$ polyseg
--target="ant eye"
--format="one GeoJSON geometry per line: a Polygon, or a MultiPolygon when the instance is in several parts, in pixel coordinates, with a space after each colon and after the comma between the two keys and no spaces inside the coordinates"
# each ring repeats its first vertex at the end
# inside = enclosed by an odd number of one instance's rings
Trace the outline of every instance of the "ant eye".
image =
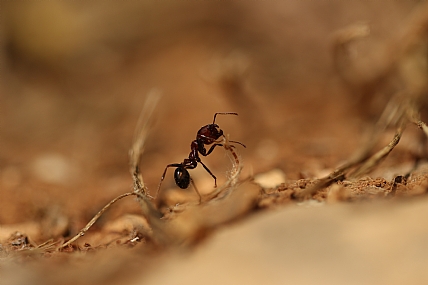
{"type": "Polygon", "coordinates": [[[187,189],[190,183],[190,175],[188,171],[186,169],[178,167],[175,171],[174,174],[174,178],[177,186],[178,186],[182,189],[187,189]]]}

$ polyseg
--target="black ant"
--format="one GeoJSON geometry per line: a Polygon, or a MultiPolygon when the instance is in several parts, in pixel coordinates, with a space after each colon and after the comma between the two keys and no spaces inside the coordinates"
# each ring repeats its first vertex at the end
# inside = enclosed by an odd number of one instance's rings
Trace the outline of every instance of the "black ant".
{"type": "MultiPolygon", "coordinates": [[[[237,113],[225,112],[219,112],[214,114],[213,123],[204,126],[197,132],[196,139],[191,144],[191,151],[188,157],[181,163],[168,164],[165,169],[162,176],[156,193],[156,197],[159,192],[162,183],[165,177],[168,167],[176,167],[174,174],[175,183],[182,189],[187,189],[190,183],[190,181],[199,197],[199,203],[201,203],[202,198],[193,181],[187,169],[195,169],[200,162],[204,168],[214,179],[214,187],[217,187],[216,177],[202,161],[199,156],[199,153],[204,156],[208,155],[218,146],[223,146],[218,139],[223,136],[224,138],[223,132],[215,122],[217,115],[238,115],[237,113]],[[208,151],[205,149],[205,145],[210,145],[213,144],[208,151]]],[[[245,144],[235,141],[228,141],[230,142],[239,144],[246,148],[245,144]]]]}

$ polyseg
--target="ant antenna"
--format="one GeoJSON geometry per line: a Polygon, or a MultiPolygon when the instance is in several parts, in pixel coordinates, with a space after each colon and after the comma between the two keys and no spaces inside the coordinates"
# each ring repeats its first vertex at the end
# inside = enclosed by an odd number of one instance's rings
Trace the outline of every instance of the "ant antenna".
{"type": "Polygon", "coordinates": [[[215,124],[216,116],[219,115],[238,115],[238,113],[234,112],[218,112],[214,114],[213,124],[215,124]]]}

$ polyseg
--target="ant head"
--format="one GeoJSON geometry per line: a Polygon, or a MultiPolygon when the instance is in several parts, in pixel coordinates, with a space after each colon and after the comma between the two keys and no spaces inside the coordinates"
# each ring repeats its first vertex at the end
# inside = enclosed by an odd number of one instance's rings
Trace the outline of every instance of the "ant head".
{"type": "Polygon", "coordinates": [[[221,130],[217,124],[210,124],[203,127],[198,131],[197,135],[197,139],[201,141],[205,144],[211,144],[223,135],[223,131],[221,130]]]}
{"type": "Polygon", "coordinates": [[[181,167],[177,167],[174,173],[174,177],[176,185],[178,186],[182,189],[187,189],[190,183],[190,175],[188,171],[185,168],[181,167]]]}

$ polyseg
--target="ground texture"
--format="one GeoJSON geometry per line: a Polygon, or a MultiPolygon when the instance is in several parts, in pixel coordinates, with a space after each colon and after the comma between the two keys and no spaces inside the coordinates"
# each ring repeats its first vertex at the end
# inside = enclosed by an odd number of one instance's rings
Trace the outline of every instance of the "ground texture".
{"type": "Polygon", "coordinates": [[[428,28],[428,7],[417,1],[231,1],[156,1],[86,2],[1,2],[0,105],[0,284],[392,284],[428,284],[428,233],[425,218],[428,214],[428,173],[426,136],[405,114],[408,107],[419,112],[421,119],[427,121],[426,32],[428,28]],[[129,153],[138,133],[137,122],[148,97],[153,93],[160,94],[145,141],[139,169],[149,194],[154,196],[166,164],[181,162],[188,157],[191,143],[200,127],[212,123],[214,112],[238,112],[238,116],[218,116],[216,122],[230,139],[244,143],[246,148],[237,145],[233,150],[240,158],[237,166],[230,149],[219,147],[202,160],[217,177],[217,190],[212,178],[201,166],[189,171],[203,198],[201,205],[192,187],[182,190],[175,186],[172,169],[168,171],[158,197],[148,204],[132,195],[113,204],[83,236],[68,246],[61,246],[74,236],[108,203],[117,196],[134,190],[129,153]],[[358,165],[354,165],[328,183],[320,184],[334,170],[350,161],[371,142],[370,154],[375,153],[390,143],[400,126],[407,126],[398,145],[373,167],[357,175],[358,165]],[[239,179],[229,178],[239,171],[239,179]]]}

